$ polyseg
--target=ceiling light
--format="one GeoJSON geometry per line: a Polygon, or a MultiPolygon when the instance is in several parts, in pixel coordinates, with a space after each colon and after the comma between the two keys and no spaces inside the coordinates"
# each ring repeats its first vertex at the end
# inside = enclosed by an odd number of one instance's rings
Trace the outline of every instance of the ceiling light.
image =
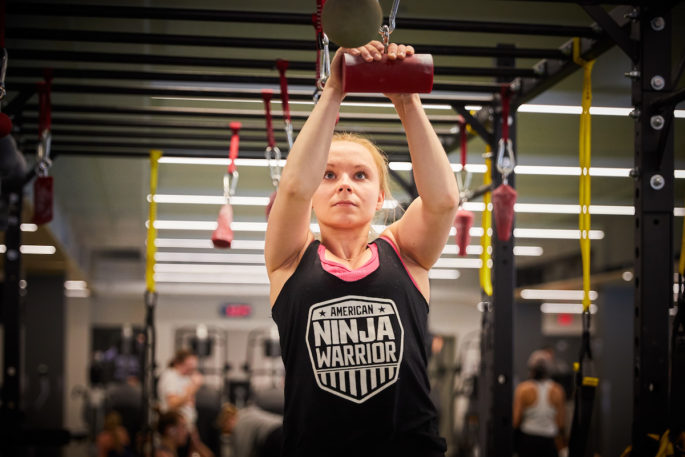
{"type": "Polygon", "coordinates": [[[218,274],[231,275],[235,274],[248,276],[253,275],[266,275],[267,273],[265,265],[237,265],[215,264],[193,263],[157,263],[154,267],[155,273],[179,273],[218,274]]]}
{"type": "Polygon", "coordinates": [[[480,259],[476,258],[439,258],[432,267],[437,268],[466,268],[477,269],[481,267],[482,263],[480,259]]]}
{"type": "MultiPolygon", "coordinates": [[[[564,290],[542,289],[523,289],[520,293],[521,298],[533,300],[582,300],[584,294],[583,290],[564,290]]],[[[589,293],[590,300],[596,300],[598,296],[596,291],[591,290],[589,293]]]]}
{"type": "MultiPolygon", "coordinates": [[[[154,245],[158,248],[170,248],[193,249],[216,249],[210,239],[185,239],[163,238],[157,238],[154,245]]],[[[231,250],[264,250],[264,240],[233,240],[231,244],[231,250]]]]}
{"type": "Polygon", "coordinates": [[[26,232],[36,232],[38,228],[39,227],[35,224],[29,223],[22,223],[20,226],[20,230],[26,232]]]}
{"type": "Polygon", "coordinates": [[[64,288],[68,290],[86,290],[88,289],[86,281],[70,280],[64,282],[64,288]]]}
{"type": "Polygon", "coordinates": [[[542,256],[544,251],[542,247],[536,246],[513,246],[513,254],[516,256],[542,256]]]}
{"type": "Polygon", "coordinates": [[[64,292],[65,297],[72,298],[86,298],[90,296],[90,290],[86,289],[65,289],[65,294],[64,292]]]}
{"type": "Polygon", "coordinates": [[[460,277],[460,273],[458,270],[448,269],[437,269],[433,268],[428,272],[429,279],[436,279],[455,280],[460,277]]]}
{"type": "MultiPolygon", "coordinates": [[[[556,303],[551,302],[547,303],[541,303],[540,308],[541,312],[547,314],[582,314],[583,310],[583,306],[582,303],[556,303]]],[[[594,304],[590,304],[589,310],[591,314],[596,314],[598,307],[594,304]]]]}
{"type": "Polygon", "coordinates": [[[632,280],[634,276],[633,272],[629,270],[627,270],[622,273],[622,279],[627,282],[633,281],[632,280]]]}
{"type": "Polygon", "coordinates": [[[209,284],[213,283],[222,284],[269,284],[269,280],[266,274],[262,275],[248,274],[249,275],[229,274],[215,274],[211,275],[205,274],[175,273],[155,273],[154,278],[156,282],[163,283],[198,283],[209,284]]]}
{"type": "Polygon", "coordinates": [[[191,252],[187,253],[175,252],[157,252],[155,255],[155,262],[172,262],[205,263],[240,264],[238,263],[251,264],[259,264],[264,265],[265,261],[263,254],[243,254],[218,252],[214,253],[199,253],[191,252]]]}
{"type": "MultiPolygon", "coordinates": [[[[572,229],[537,229],[515,228],[514,231],[514,237],[519,238],[534,238],[557,239],[580,239],[580,231],[572,229]]],[[[604,232],[600,230],[589,230],[589,238],[597,240],[604,238],[604,232]]]]}
{"type": "MultiPolygon", "coordinates": [[[[20,251],[22,254],[35,255],[51,255],[56,253],[56,249],[54,246],[42,245],[20,245],[20,251]]],[[[0,247],[0,254],[6,252],[6,247],[3,243],[0,247]]]]}

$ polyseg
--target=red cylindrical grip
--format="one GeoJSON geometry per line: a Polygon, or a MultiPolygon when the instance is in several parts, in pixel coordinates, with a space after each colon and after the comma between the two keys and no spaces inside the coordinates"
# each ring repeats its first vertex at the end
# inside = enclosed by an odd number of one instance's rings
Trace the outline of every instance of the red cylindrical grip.
{"type": "Polygon", "coordinates": [[[431,93],[433,84],[433,59],[431,54],[416,54],[401,60],[389,60],[387,55],[383,55],[380,61],[365,62],[360,56],[353,56],[345,53],[342,70],[343,92],[349,93],[431,93]]]}

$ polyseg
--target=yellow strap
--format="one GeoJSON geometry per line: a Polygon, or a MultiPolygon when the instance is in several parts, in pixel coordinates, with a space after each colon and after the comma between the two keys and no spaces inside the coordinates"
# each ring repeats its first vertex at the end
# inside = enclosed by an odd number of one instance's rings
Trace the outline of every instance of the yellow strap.
{"type": "MultiPolygon", "coordinates": [[[[491,229],[492,225],[491,192],[487,192],[484,196],[485,209],[482,213],[482,222],[483,234],[480,240],[482,251],[480,255],[481,263],[479,274],[481,288],[488,297],[493,295],[490,264],[491,255],[490,251],[491,247],[491,229]]],[[[483,181],[484,185],[488,185],[492,183],[492,159],[490,155],[485,160],[486,166],[486,170],[483,181]]],[[[486,153],[491,153],[491,149],[489,145],[486,146],[486,153]]]]}
{"type": "Polygon", "coordinates": [[[590,305],[590,258],[591,252],[589,234],[591,226],[590,214],[591,190],[590,174],[591,158],[591,121],[590,108],[592,101],[592,90],[591,79],[592,69],[595,61],[586,61],[580,58],[580,38],[574,38],[573,58],[576,63],[583,66],[584,75],[582,101],[582,112],[580,120],[579,147],[580,178],[579,187],[579,199],[580,211],[579,220],[580,242],[582,262],[583,298],[582,302],[584,311],[589,311],[590,305]]]}
{"type": "Polygon", "coordinates": [[[587,386],[597,387],[599,382],[598,378],[594,377],[583,377],[582,381],[582,385],[587,386]]]}
{"type": "Polygon", "coordinates": [[[155,197],[157,189],[158,177],[158,162],[162,155],[162,150],[150,150],[150,193],[151,197],[149,205],[149,223],[147,231],[146,281],[146,287],[148,292],[155,293],[155,287],[154,272],[156,247],[155,243],[156,239],[156,230],[154,226],[156,219],[156,204],[155,197]]]}

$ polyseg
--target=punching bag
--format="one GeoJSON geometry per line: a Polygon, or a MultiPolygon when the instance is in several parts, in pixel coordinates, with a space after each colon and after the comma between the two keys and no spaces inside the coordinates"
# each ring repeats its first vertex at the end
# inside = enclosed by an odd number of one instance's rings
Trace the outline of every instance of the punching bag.
{"type": "Polygon", "coordinates": [[[467,247],[470,241],[470,230],[473,224],[474,216],[472,212],[464,209],[459,209],[454,220],[454,225],[456,229],[456,233],[455,238],[456,242],[459,247],[459,256],[465,256],[467,247]]]}
{"type": "Polygon", "coordinates": [[[327,0],[323,8],[321,19],[324,32],[330,40],[342,47],[351,48],[362,46],[377,38],[382,21],[382,11],[378,0],[327,0]]]}
{"type": "Polygon", "coordinates": [[[507,184],[502,184],[495,189],[492,193],[492,200],[498,239],[501,241],[508,241],[511,235],[514,213],[514,206],[517,196],[517,191],[507,184]]]}

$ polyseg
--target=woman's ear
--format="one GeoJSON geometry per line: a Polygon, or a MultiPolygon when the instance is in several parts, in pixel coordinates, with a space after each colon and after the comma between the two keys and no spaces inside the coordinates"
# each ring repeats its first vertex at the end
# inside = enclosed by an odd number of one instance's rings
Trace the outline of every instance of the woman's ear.
{"type": "Polygon", "coordinates": [[[376,209],[376,211],[379,211],[383,206],[385,198],[385,193],[382,189],[379,193],[378,198],[376,209]]]}

